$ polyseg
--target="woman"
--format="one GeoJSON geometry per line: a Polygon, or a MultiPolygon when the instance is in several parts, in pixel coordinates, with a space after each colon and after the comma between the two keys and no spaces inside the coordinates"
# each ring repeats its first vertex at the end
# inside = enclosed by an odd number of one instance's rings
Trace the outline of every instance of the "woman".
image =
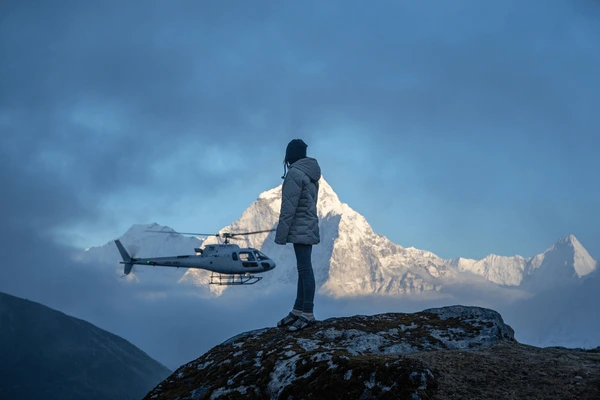
{"type": "Polygon", "coordinates": [[[311,262],[312,246],[320,242],[317,206],[319,183],[321,172],[317,160],[306,156],[307,145],[300,139],[294,139],[287,145],[284,167],[281,210],[275,238],[275,243],[283,245],[287,243],[293,243],[297,263],[298,277],[297,296],[292,310],[288,315],[278,322],[278,327],[289,325],[288,331],[296,331],[302,329],[315,322],[313,311],[313,306],[315,291],[315,281],[311,262]]]}

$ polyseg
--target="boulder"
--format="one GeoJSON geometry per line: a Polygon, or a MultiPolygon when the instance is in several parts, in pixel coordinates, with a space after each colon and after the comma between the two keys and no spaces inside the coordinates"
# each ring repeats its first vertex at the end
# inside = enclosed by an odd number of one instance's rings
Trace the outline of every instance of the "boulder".
{"type": "Polygon", "coordinates": [[[478,350],[488,348],[502,342],[516,343],[513,330],[503,322],[502,317],[495,311],[476,307],[452,306],[425,310],[414,314],[390,313],[371,316],[356,316],[344,318],[331,318],[317,323],[299,332],[291,333],[282,328],[268,328],[247,332],[231,338],[194,361],[184,365],[147,395],[146,399],[258,399],[349,398],[364,399],[431,398],[437,392],[439,384],[437,373],[425,363],[408,355],[420,352],[478,350]]]}
{"type": "Polygon", "coordinates": [[[198,359],[181,367],[147,395],[145,399],[286,399],[440,399],[506,400],[515,399],[558,399],[600,400],[600,354],[597,349],[538,348],[517,343],[512,330],[495,311],[477,307],[451,306],[425,310],[414,314],[392,313],[344,318],[333,318],[318,322],[302,331],[291,333],[282,328],[267,328],[240,334],[215,347],[198,359]]]}

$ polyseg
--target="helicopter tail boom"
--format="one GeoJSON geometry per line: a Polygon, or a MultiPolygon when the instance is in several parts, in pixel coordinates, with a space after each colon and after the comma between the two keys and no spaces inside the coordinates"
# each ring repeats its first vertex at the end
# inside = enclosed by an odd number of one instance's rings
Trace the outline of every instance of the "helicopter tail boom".
{"type": "Polygon", "coordinates": [[[133,266],[133,260],[120,241],[120,240],[116,239],[115,243],[123,259],[123,260],[122,264],[124,264],[124,274],[127,275],[130,273],[133,266]]]}

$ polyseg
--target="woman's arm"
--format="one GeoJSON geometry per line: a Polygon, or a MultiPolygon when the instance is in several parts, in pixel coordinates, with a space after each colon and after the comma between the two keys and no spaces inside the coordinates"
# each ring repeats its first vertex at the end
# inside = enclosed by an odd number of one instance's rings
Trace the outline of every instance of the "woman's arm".
{"type": "Polygon", "coordinates": [[[303,184],[301,175],[297,170],[289,170],[282,187],[282,198],[279,221],[276,232],[275,239],[275,243],[285,245],[287,242],[287,238],[294,218],[301,194],[303,184]]]}

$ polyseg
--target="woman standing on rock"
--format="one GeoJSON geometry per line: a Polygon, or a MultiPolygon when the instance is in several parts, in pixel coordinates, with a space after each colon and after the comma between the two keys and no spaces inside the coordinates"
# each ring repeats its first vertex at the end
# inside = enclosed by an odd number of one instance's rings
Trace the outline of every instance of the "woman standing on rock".
{"type": "Polygon", "coordinates": [[[311,260],[312,246],[320,242],[319,223],[317,212],[317,206],[319,183],[321,171],[317,160],[306,156],[307,145],[300,139],[294,139],[288,144],[284,161],[284,170],[281,207],[279,221],[276,232],[275,243],[282,245],[293,243],[297,263],[298,275],[297,295],[293,309],[288,315],[278,322],[278,327],[289,325],[288,331],[296,331],[302,329],[315,322],[313,311],[315,290],[315,282],[311,260]]]}

